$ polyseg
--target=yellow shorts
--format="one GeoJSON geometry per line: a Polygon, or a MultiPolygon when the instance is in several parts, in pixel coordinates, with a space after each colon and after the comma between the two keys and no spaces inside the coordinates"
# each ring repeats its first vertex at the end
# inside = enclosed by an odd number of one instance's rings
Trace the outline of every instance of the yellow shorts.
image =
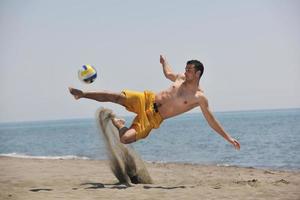
{"type": "Polygon", "coordinates": [[[133,121],[131,127],[129,128],[134,128],[136,131],[136,140],[138,140],[147,137],[152,129],[154,128],[158,128],[162,122],[163,120],[159,113],[154,110],[155,95],[153,92],[149,91],[139,92],[127,90],[122,91],[122,92],[126,97],[125,106],[127,110],[136,113],[137,115],[133,121]]]}

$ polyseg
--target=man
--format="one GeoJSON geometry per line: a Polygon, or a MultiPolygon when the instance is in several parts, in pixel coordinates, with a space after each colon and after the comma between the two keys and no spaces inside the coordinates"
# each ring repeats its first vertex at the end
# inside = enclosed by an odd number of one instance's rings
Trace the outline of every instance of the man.
{"type": "Polygon", "coordinates": [[[137,114],[130,127],[129,128],[125,127],[125,121],[122,119],[113,118],[112,122],[119,131],[120,141],[125,144],[131,143],[143,138],[147,137],[151,130],[159,127],[163,120],[170,118],[188,111],[198,106],[200,107],[205,118],[210,126],[226,140],[232,144],[236,149],[240,149],[240,145],[238,141],[225,132],[225,131],[209,109],[208,101],[199,85],[200,79],[204,71],[204,67],[202,63],[197,60],[191,60],[187,62],[184,74],[174,74],[165,57],[160,54],[160,59],[165,77],[173,82],[171,87],[156,94],[150,91],[138,92],[127,90],[117,93],[107,91],[85,92],[70,87],[69,91],[76,98],[74,99],[87,98],[102,102],[111,102],[119,104],[123,106],[128,110],[137,114]]]}

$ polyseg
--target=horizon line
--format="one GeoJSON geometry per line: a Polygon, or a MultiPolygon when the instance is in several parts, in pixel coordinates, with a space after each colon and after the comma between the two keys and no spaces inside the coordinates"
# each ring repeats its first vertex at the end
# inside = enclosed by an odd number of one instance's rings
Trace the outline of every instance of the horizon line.
{"type": "MultiPolygon", "coordinates": [[[[51,122],[58,121],[81,120],[86,120],[93,119],[93,117],[85,117],[83,118],[67,118],[51,119],[33,120],[26,120],[8,121],[0,121],[0,124],[17,123],[22,123],[41,122],[51,122]]],[[[288,108],[269,108],[263,109],[265,108],[253,109],[234,110],[212,111],[214,112],[212,113],[224,113],[243,112],[255,112],[266,111],[270,111],[289,110],[296,110],[300,109],[300,107],[292,107],[288,108]]],[[[182,115],[186,115],[195,114],[201,113],[202,112],[188,111],[190,112],[183,113],[177,116],[171,118],[173,118],[178,117],[182,115]]],[[[135,115],[133,114],[131,115],[119,115],[122,117],[131,117],[135,115]]]]}

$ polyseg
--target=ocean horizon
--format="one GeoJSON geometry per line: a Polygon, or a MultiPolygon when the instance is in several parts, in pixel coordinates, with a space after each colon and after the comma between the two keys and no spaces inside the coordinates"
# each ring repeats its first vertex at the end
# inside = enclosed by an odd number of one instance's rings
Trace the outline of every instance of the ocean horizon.
{"type": "MultiPolygon", "coordinates": [[[[214,165],[236,166],[275,169],[292,170],[300,170],[300,108],[290,108],[288,109],[258,110],[244,111],[230,111],[214,112],[216,117],[226,131],[241,143],[241,150],[237,151],[226,141],[209,127],[201,113],[188,113],[164,121],[160,128],[152,131],[148,137],[133,144],[132,145],[144,160],[151,162],[173,162],[214,165]]],[[[107,159],[103,140],[97,126],[95,119],[71,119],[40,121],[12,122],[4,122],[0,123],[0,156],[47,159],[82,159],[103,160],[107,159]]],[[[129,125],[134,116],[125,116],[127,125],[129,125]]]]}

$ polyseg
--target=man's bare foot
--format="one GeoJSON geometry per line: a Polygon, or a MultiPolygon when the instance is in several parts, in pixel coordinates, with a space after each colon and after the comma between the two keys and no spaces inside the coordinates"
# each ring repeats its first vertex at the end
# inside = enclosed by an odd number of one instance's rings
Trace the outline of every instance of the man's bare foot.
{"type": "Polygon", "coordinates": [[[82,96],[83,98],[83,94],[84,95],[82,91],[71,87],[68,88],[71,94],[73,95],[76,100],[81,98],[82,96]]]}
{"type": "Polygon", "coordinates": [[[114,126],[119,130],[125,126],[125,120],[124,119],[120,119],[115,117],[111,119],[114,126]]]}

